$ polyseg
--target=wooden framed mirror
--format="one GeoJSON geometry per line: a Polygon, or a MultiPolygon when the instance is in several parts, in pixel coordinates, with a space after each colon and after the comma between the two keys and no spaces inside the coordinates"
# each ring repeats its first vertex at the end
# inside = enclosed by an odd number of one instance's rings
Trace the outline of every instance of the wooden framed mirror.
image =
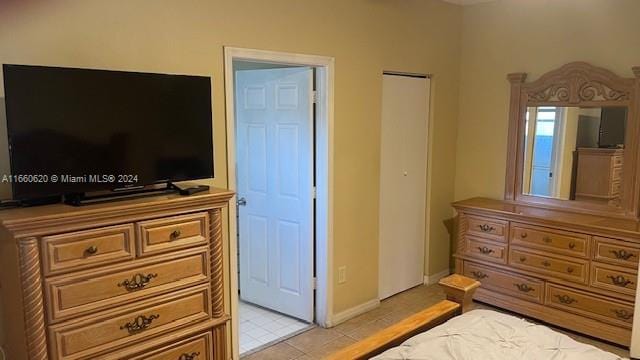
{"type": "Polygon", "coordinates": [[[507,75],[511,85],[505,200],[617,217],[639,218],[640,170],[638,155],[640,135],[640,67],[633,67],[634,78],[623,78],[607,70],[582,62],[572,62],[545,74],[533,82],[526,82],[526,73],[515,73],[507,75]]]}

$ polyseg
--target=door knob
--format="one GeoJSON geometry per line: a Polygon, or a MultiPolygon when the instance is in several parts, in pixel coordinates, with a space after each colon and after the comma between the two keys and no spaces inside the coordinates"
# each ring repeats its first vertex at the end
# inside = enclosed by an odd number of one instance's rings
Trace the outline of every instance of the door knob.
{"type": "Polygon", "coordinates": [[[246,202],[247,203],[245,198],[243,197],[242,197],[237,200],[237,205],[240,206],[246,206],[246,202]]]}

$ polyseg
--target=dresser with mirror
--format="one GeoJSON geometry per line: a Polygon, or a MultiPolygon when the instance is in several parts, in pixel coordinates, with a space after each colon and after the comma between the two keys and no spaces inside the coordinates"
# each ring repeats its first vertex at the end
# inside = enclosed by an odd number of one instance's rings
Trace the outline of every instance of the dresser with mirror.
{"type": "Polygon", "coordinates": [[[528,82],[526,73],[509,74],[510,91],[509,127],[504,199],[473,198],[453,203],[459,217],[455,238],[455,272],[480,280],[482,284],[474,299],[552,324],[626,346],[630,344],[640,256],[640,188],[638,149],[640,137],[640,67],[632,68],[634,77],[625,78],[605,69],[582,62],[573,62],[544,74],[537,80],[528,82]]]}

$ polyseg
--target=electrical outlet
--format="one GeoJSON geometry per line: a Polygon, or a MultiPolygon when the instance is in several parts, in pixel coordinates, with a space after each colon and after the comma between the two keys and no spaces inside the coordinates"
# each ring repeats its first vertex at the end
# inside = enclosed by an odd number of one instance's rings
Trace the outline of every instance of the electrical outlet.
{"type": "Polygon", "coordinates": [[[347,271],[346,266],[340,266],[338,269],[338,283],[341,284],[346,283],[347,279],[347,271]]]}

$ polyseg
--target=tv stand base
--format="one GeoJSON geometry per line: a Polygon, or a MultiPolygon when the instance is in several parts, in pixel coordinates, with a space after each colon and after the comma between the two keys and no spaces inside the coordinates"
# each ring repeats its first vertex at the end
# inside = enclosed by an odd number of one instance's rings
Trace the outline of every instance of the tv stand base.
{"type": "Polygon", "coordinates": [[[113,192],[106,194],[95,195],[83,194],[66,195],[64,198],[64,203],[74,206],[79,206],[111,202],[115,201],[126,200],[159,195],[172,194],[178,192],[178,190],[168,187],[164,188],[140,189],[129,191],[117,192],[113,192]]]}
{"type": "Polygon", "coordinates": [[[116,201],[133,199],[145,197],[179,193],[181,195],[186,196],[201,192],[207,191],[211,188],[207,185],[202,185],[186,183],[180,184],[168,183],[165,187],[139,188],[139,189],[124,191],[115,191],[106,193],[94,194],[86,194],[88,193],[65,195],[64,202],[69,205],[78,206],[103,203],[116,201]]]}

